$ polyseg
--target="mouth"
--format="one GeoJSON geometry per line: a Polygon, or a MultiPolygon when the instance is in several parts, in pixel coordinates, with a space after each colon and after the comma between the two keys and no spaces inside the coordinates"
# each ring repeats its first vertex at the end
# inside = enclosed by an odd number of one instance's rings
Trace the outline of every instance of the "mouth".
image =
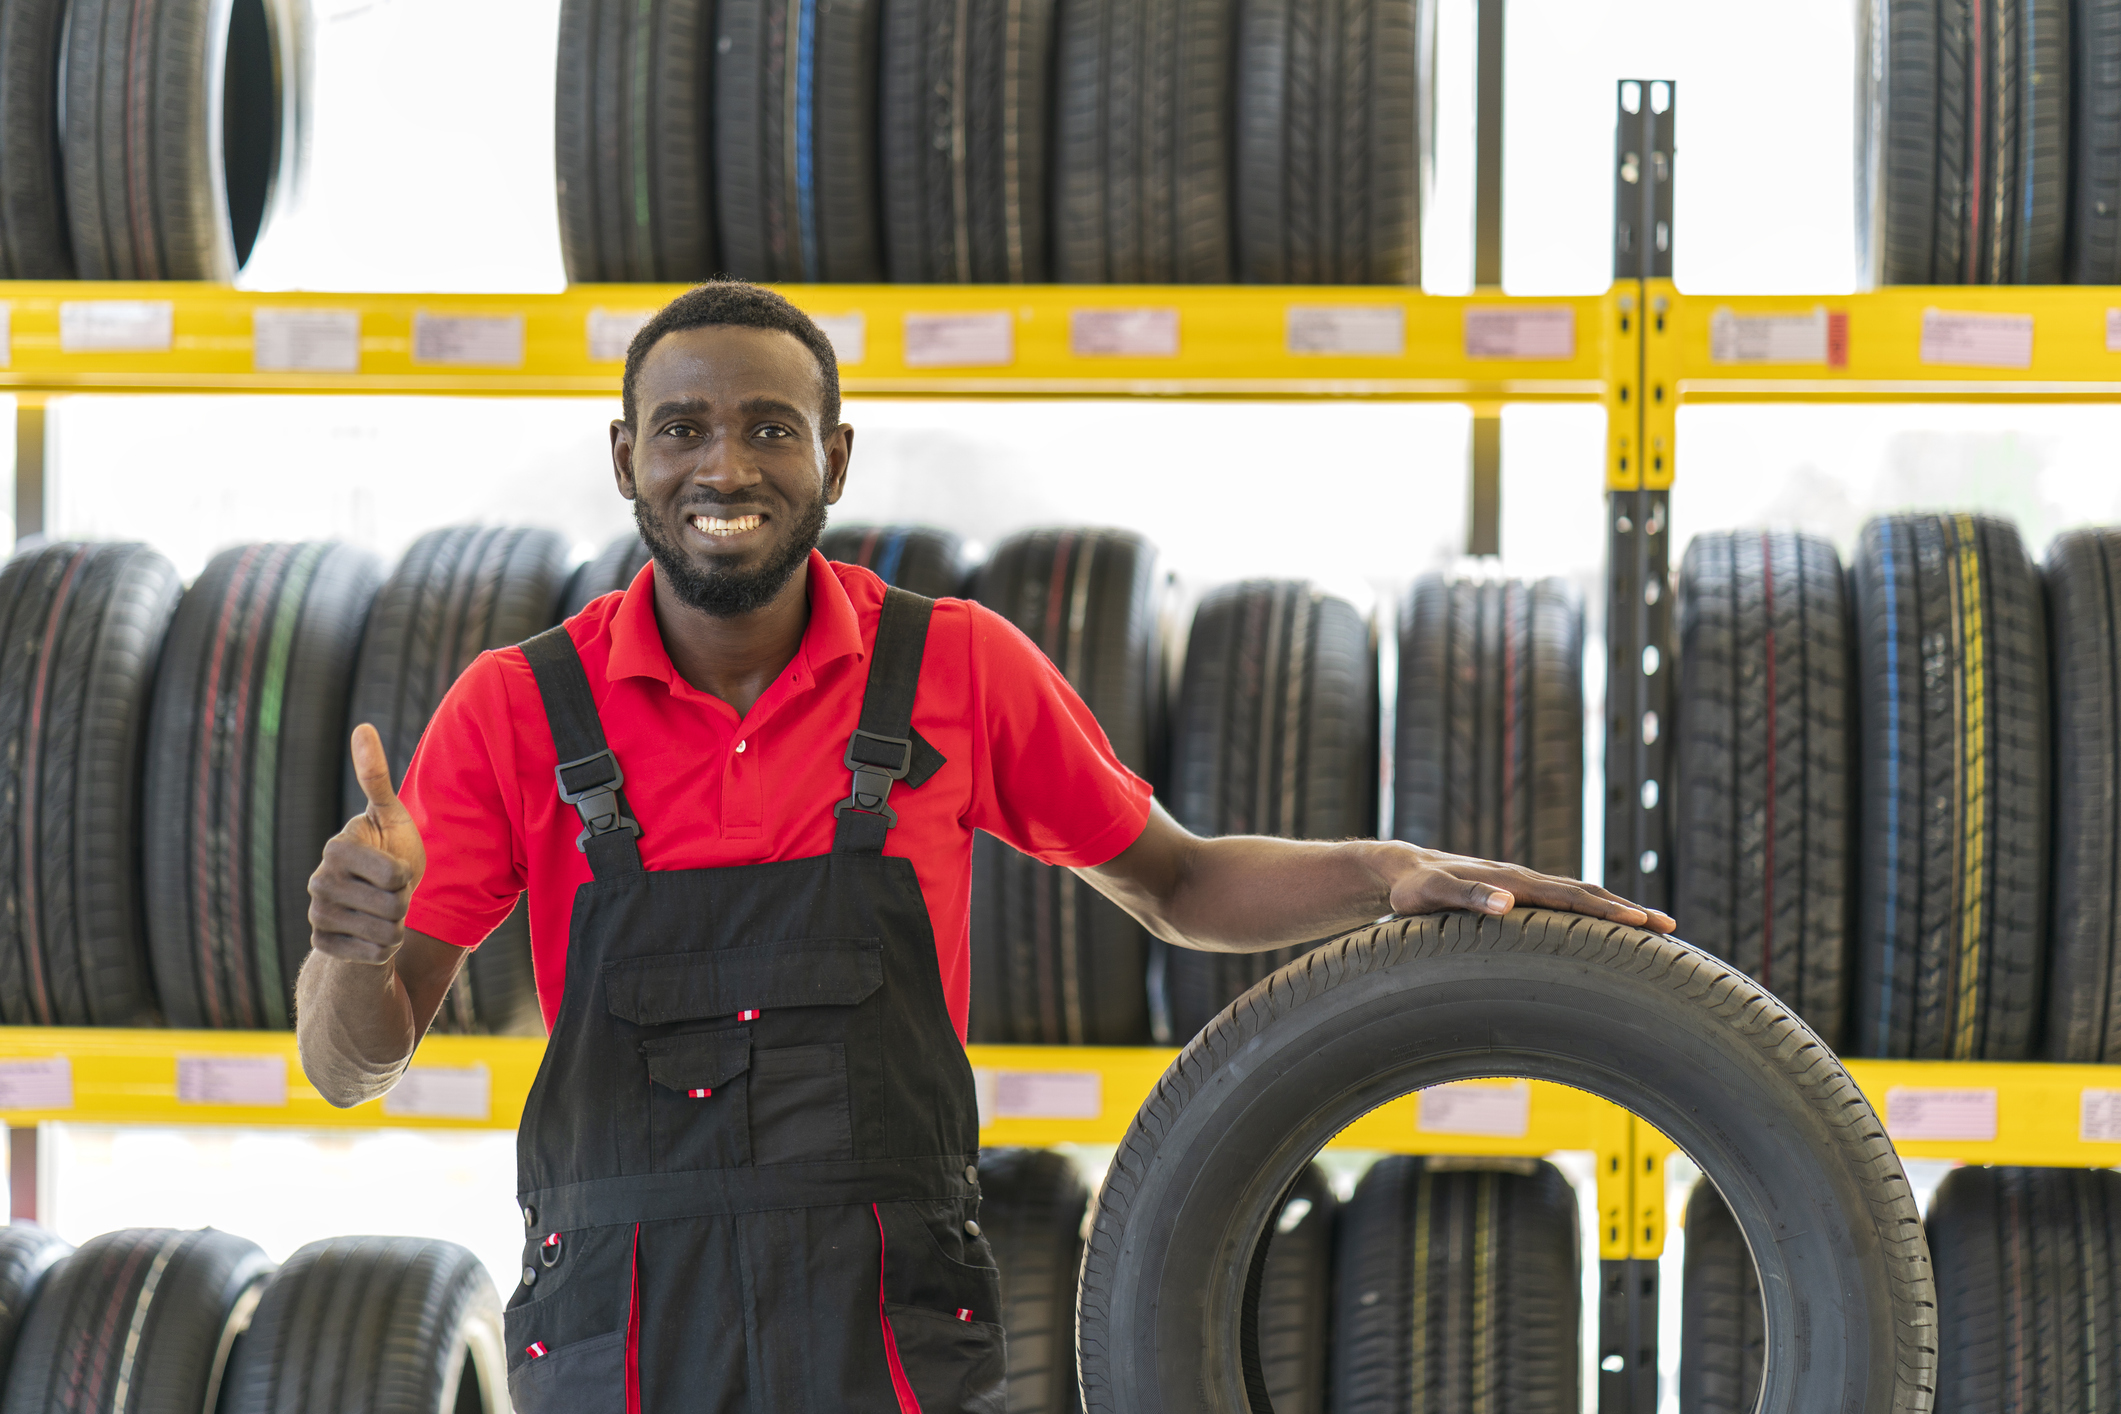
{"type": "Polygon", "coordinates": [[[760,514],[752,513],[729,518],[695,514],[687,518],[688,522],[696,533],[709,540],[724,543],[756,533],[761,527],[765,518],[760,514]]]}

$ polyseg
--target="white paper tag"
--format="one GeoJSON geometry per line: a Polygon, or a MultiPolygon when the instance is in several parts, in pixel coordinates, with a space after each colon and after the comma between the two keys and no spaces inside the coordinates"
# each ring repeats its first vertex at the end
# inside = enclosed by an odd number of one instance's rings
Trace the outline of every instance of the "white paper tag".
{"type": "Polygon", "coordinates": [[[1846,366],[1846,314],[1830,313],[1821,305],[1808,314],[1739,315],[1721,306],[1711,316],[1711,357],[1714,362],[1732,364],[1818,364],[1846,366]]]}
{"type": "Polygon", "coordinates": [[[1071,353],[1077,357],[1102,356],[1177,357],[1179,350],[1179,311],[1175,308],[1104,308],[1071,310],[1070,339],[1071,353]]]}
{"type": "Polygon", "coordinates": [[[979,366],[1006,366],[1014,361],[1014,317],[1006,312],[953,315],[907,314],[904,318],[904,362],[908,367],[979,366]]]}
{"type": "Polygon", "coordinates": [[[1886,1095],[1886,1124],[1889,1137],[1895,1140],[1994,1141],[1997,1130],[1997,1090],[1891,1087],[1886,1095]]]}
{"type": "Polygon", "coordinates": [[[1004,1119],[1098,1119],[1102,1113],[1102,1075],[1096,1072],[1014,1071],[975,1067],[975,1087],[981,1125],[1004,1119]]]}
{"type": "Polygon", "coordinates": [[[1289,306],[1286,312],[1286,350],[1291,354],[1402,356],[1405,351],[1405,308],[1393,306],[1289,306]]]}
{"type": "Polygon", "coordinates": [[[1566,359],[1575,356],[1575,310],[1566,306],[1496,307],[1468,306],[1464,316],[1464,345],[1467,358],[1566,359]]]}
{"type": "Polygon", "coordinates": [[[585,317],[589,360],[593,362],[624,362],[635,334],[654,316],[654,310],[623,310],[617,311],[595,308],[585,317]]]}
{"type": "Polygon", "coordinates": [[[85,300],[60,303],[61,343],[62,353],[117,352],[169,352],[173,343],[173,302],[167,301],[85,300]]]}
{"type": "Polygon", "coordinates": [[[408,1068],[382,1100],[384,1113],[391,1116],[487,1120],[490,1116],[491,1076],[485,1064],[466,1067],[417,1066],[408,1068]]]}
{"type": "Polygon", "coordinates": [[[0,301],[0,368],[11,367],[11,302],[0,301]]]}
{"type": "Polygon", "coordinates": [[[2106,311],[2105,326],[2105,348],[2110,353],[2121,352],[2121,308],[2110,308],[2106,311]]]}
{"type": "Polygon", "coordinates": [[[64,1056],[44,1059],[0,1061],[0,1110],[52,1110],[73,1108],[74,1102],[70,1060],[64,1056]]]}
{"type": "Polygon", "coordinates": [[[2035,319],[2030,315],[1946,311],[1933,308],[1924,310],[1919,357],[1924,364],[1934,364],[2021,369],[2031,367],[2035,319]]]}
{"type": "Polygon", "coordinates": [[[855,312],[838,315],[813,315],[813,321],[826,335],[833,347],[838,363],[842,366],[864,362],[866,354],[866,320],[863,314],[855,312]]]}
{"type": "Polygon", "coordinates": [[[2121,1142],[2121,1090],[2085,1088],[2080,1094],[2080,1142],[2121,1142]]]}
{"type": "Polygon", "coordinates": [[[299,371],[358,373],[360,357],[360,314],[351,310],[299,310],[259,308],[253,312],[253,369],[264,372],[299,371]]]}
{"type": "Polygon", "coordinates": [[[1424,1133],[1522,1138],[1529,1132],[1530,1082],[1519,1080],[1506,1083],[1462,1082],[1432,1087],[1419,1092],[1416,1129],[1424,1133]]]}
{"type": "Polygon", "coordinates": [[[284,1106],[287,1102],[287,1070],[284,1056],[178,1056],[178,1098],[181,1103],[259,1106],[284,1106]]]}
{"type": "Polygon", "coordinates": [[[412,358],[415,363],[462,366],[521,367],[524,361],[525,322],[523,315],[483,316],[442,316],[420,311],[415,314],[412,358]]]}

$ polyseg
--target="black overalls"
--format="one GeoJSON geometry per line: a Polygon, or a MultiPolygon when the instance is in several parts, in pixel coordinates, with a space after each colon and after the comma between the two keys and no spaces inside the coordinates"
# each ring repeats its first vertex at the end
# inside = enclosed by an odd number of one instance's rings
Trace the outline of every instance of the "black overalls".
{"type": "Polygon", "coordinates": [[[560,794],[580,811],[593,879],[575,895],[561,1007],[519,1131],[519,1187],[528,1236],[523,1277],[506,1310],[510,1389],[517,1414],[1002,1413],[1004,1366],[997,1270],[975,1220],[977,1121],[972,1074],[946,1008],[929,917],[910,861],[882,856],[893,780],[919,785],[943,760],[910,726],[931,601],[893,588],[884,601],[859,723],[844,751],[855,785],[846,802],[781,802],[838,813],[831,854],[715,870],[644,871],[628,810],[580,660],[562,628],[526,642],[558,752],[560,794]]]}

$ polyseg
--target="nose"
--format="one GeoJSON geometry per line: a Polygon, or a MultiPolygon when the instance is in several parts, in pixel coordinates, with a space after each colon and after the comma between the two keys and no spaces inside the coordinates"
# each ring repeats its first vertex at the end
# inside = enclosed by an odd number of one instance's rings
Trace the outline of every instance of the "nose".
{"type": "Polygon", "coordinates": [[[763,479],[745,438],[717,434],[710,439],[695,469],[693,480],[725,493],[747,489],[760,483],[763,479]]]}

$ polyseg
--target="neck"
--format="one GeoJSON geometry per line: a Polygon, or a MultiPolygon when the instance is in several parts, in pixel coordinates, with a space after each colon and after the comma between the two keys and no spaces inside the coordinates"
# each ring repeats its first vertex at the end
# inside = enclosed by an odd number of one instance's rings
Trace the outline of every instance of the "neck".
{"type": "Polygon", "coordinates": [[[712,616],[678,599],[658,569],[654,581],[654,604],[661,638],[677,672],[695,688],[728,702],[742,718],[794,658],[808,624],[808,566],[800,566],[780,592],[764,606],[748,614],[731,617],[712,616]]]}

